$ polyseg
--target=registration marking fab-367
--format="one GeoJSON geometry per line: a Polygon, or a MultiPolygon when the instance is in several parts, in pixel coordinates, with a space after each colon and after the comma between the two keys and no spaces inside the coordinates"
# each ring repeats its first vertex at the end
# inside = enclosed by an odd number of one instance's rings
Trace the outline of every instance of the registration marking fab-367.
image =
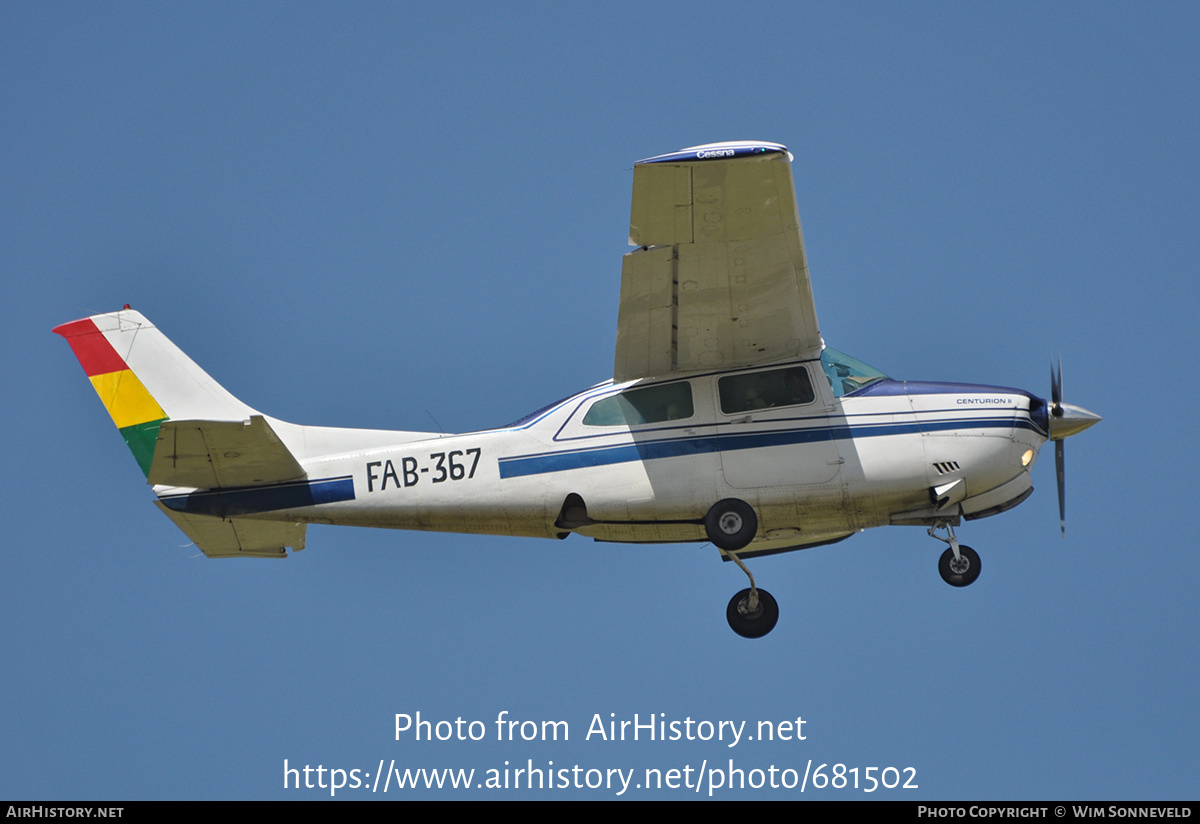
{"type": "Polygon", "coordinates": [[[428,464],[422,465],[416,457],[406,456],[395,461],[391,459],[367,462],[366,468],[367,492],[386,491],[390,485],[397,489],[416,486],[424,475],[429,482],[435,484],[451,481],[468,480],[474,478],[482,450],[476,447],[463,450],[429,453],[428,464]]]}

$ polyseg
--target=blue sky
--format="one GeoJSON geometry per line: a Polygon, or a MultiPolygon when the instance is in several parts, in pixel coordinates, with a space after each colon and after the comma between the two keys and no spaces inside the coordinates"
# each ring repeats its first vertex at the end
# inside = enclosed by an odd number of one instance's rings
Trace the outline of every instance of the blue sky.
{"type": "MultiPolygon", "coordinates": [[[[915,769],[917,790],[807,790],[803,797],[929,799],[1196,798],[1197,547],[1194,535],[1198,177],[1197,8],[1185,4],[474,4],[156,4],[10,3],[0,6],[0,252],[11,312],[3,327],[6,425],[0,704],[0,798],[328,798],[329,790],[284,790],[284,764],[375,772],[381,760],[412,768],[660,768],[804,769],[807,762],[915,769]],[[132,303],[238,397],[272,416],[307,424],[459,431],[495,426],[610,375],[633,160],[699,143],[747,137],[790,146],[821,328],[827,341],[898,378],[991,383],[1048,393],[1050,357],[1063,355],[1067,399],[1104,415],[1104,423],[1068,443],[1068,533],[1060,539],[1050,450],[1035,469],[1036,494],[1009,514],[968,524],[958,534],[983,555],[983,576],[966,591],[947,588],[935,571],[943,547],[916,528],[875,529],[836,546],[758,560],[752,569],[782,605],[778,629],[755,643],[729,632],[723,608],[745,578],[709,546],[610,547],[572,536],[566,542],[310,527],[307,549],[284,562],[209,562],[153,507],[151,492],[54,325],[132,303]],[[804,722],[805,741],[585,741],[592,718],[632,718],[804,722]],[[486,723],[483,742],[395,740],[395,714],[486,723]],[[519,720],[568,722],[569,742],[495,741],[498,713],[519,720]]],[[[610,798],[610,789],[409,792],[408,796],[610,798]]],[[[797,789],[716,790],[718,798],[801,797],[797,789]]],[[[625,797],[696,797],[692,790],[630,790],[625,797]]],[[[338,798],[405,798],[344,789],[338,798]]]]}

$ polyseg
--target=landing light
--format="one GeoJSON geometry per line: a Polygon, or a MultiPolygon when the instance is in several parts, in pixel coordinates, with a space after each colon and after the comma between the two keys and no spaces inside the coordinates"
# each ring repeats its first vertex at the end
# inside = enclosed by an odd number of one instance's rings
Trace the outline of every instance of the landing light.
{"type": "Polygon", "coordinates": [[[1034,456],[1034,450],[1028,448],[1023,454],[1021,458],[1021,465],[1025,467],[1029,466],[1034,456]]]}

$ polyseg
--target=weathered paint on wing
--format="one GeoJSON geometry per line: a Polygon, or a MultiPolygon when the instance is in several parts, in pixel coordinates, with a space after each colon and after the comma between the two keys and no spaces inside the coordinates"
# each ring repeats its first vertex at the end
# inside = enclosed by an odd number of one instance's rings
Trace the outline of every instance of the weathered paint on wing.
{"type": "Polygon", "coordinates": [[[790,153],[780,144],[740,142],[706,145],[645,160],[635,166],[629,242],[641,248],[624,255],[614,376],[617,382],[708,369],[727,369],[794,358],[820,356],[821,343],[795,196],[790,153]]]}

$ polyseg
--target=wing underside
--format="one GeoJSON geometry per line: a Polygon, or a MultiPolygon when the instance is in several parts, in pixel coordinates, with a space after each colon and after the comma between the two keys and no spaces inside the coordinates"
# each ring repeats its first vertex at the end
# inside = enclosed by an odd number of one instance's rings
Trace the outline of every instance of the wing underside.
{"type": "Polygon", "coordinates": [[[618,381],[712,368],[731,368],[819,354],[821,344],[795,199],[789,152],[778,144],[744,142],[706,145],[638,162],[635,166],[629,242],[640,247],[624,256],[614,377],[618,381]]]}

